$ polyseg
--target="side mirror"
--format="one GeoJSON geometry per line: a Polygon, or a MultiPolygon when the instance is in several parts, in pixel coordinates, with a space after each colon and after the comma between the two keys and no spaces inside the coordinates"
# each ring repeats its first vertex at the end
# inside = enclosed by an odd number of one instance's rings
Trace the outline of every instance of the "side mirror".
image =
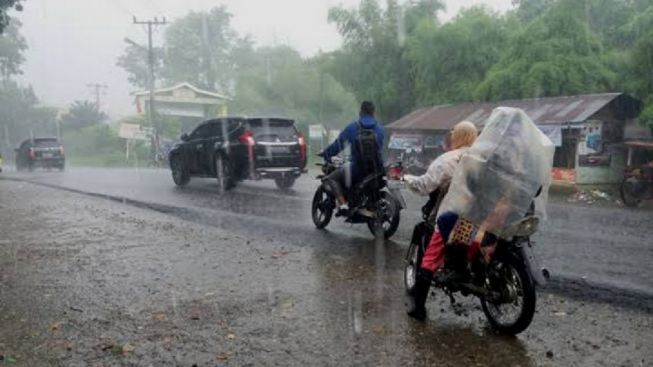
{"type": "Polygon", "coordinates": [[[188,141],[190,138],[188,134],[187,133],[183,133],[180,138],[183,141],[188,141]]]}

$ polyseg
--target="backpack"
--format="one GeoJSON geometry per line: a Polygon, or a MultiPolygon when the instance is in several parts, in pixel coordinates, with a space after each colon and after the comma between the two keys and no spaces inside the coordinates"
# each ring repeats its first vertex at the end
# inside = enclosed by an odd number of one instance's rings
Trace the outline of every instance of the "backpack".
{"type": "Polygon", "coordinates": [[[379,148],[376,136],[376,131],[372,128],[365,128],[359,120],[358,125],[359,127],[356,139],[356,144],[359,154],[359,164],[365,176],[382,171],[380,156],[379,158],[379,148]]]}

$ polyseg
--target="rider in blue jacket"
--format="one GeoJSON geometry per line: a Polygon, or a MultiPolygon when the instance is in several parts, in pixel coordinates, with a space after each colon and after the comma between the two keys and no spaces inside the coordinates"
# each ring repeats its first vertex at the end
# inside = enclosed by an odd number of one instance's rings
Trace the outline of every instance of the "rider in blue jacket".
{"type": "Polygon", "coordinates": [[[337,155],[348,145],[351,147],[351,162],[342,166],[328,177],[331,183],[336,199],[341,211],[347,211],[348,208],[343,189],[348,189],[365,178],[366,172],[363,171],[361,153],[356,142],[361,128],[372,129],[375,133],[378,150],[376,159],[379,163],[379,169],[383,169],[383,150],[385,134],[382,126],[374,119],[375,107],[373,103],[365,100],[361,105],[359,119],[350,123],[340,134],[336,140],[323,151],[320,154],[326,161],[337,155]]]}

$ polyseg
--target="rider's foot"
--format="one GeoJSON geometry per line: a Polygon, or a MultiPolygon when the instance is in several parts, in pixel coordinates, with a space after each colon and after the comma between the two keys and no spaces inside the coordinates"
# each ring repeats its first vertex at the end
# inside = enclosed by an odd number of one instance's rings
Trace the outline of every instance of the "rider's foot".
{"type": "Polygon", "coordinates": [[[417,320],[422,321],[426,319],[427,315],[425,304],[430,290],[433,273],[427,270],[419,269],[415,281],[415,285],[412,292],[410,308],[407,312],[409,316],[417,320]]]}
{"type": "Polygon", "coordinates": [[[411,305],[411,307],[407,312],[408,315],[413,318],[419,321],[423,321],[425,320],[427,316],[426,309],[424,305],[420,306],[416,305],[411,305]]]}
{"type": "Polygon", "coordinates": [[[358,210],[358,213],[362,216],[369,218],[373,218],[375,217],[375,213],[374,212],[370,210],[365,208],[362,208],[358,210]]]}

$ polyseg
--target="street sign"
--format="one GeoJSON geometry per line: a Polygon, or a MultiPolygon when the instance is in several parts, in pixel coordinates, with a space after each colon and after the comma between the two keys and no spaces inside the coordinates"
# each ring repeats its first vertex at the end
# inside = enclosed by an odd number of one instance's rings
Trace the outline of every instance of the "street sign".
{"type": "Polygon", "coordinates": [[[119,129],[119,136],[124,139],[133,140],[149,140],[154,133],[154,129],[151,127],[143,127],[137,124],[121,123],[119,129]]]}
{"type": "Polygon", "coordinates": [[[320,124],[316,124],[314,125],[310,125],[309,128],[309,137],[312,139],[321,139],[325,136],[325,131],[324,127],[320,124]]]}
{"type": "Polygon", "coordinates": [[[331,142],[335,141],[338,137],[340,133],[340,130],[329,130],[328,141],[331,142]]]}
{"type": "Polygon", "coordinates": [[[122,138],[127,139],[133,139],[135,135],[139,133],[141,130],[141,126],[136,124],[121,123],[119,127],[119,131],[118,135],[122,138]]]}

